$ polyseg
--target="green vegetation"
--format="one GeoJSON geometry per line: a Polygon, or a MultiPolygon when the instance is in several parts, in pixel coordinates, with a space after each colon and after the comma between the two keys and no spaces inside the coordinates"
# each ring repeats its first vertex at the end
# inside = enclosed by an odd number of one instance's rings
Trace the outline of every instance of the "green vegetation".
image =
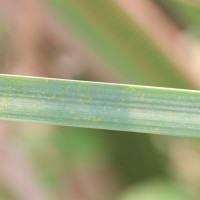
{"type": "Polygon", "coordinates": [[[1,92],[0,103],[0,118],[11,120],[25,120],[50,124],[65,125],[70,126],[92,128],[97,128],[111,130],[129,131],[170,135],[195,136],[199,137],[200,125],[200,91],[195,91],[138,86],[77,81],[26,77],[0,75],[1,92]]]}
{"type": "MultiPolygon", "coordinates": [[[[175,200],[199,200],[199,172],[200,160],[198,156],[200,151],[199,137],[200,133],[200,91],[192,90],[199,87],[190,82],[189,79],[158,47],[155,43],[136,21],[130,19],[128,15],[115,1],[99,0],[49,0],[47,4],[54,11],[47,13],[61,23],[62,30],[69,30],[75,33],[73,40],[81,41],[82,49],[77,46],[71,49],[72,44],[60,47],[55,38],[51,41],[58,28],[52,29],[52,35],[42,35],[43,28],[39,34],[41,51],[37,61],[50,55],[50,61],[55,61],[55,71],[60,69],[57,64],[60,54],[68,59],[72,54],[72,65],[76,68],[74,58],[78,60],[77,65],[90,65],[85,71],[81,69],[77,76],[71,76],[72,80],[55,79],[26,76],[0,75],[0,119],[9,126],[5,128],[9,136],[5,143],[5,155],[0,156],[3,160],[3,164],[17,167],[12,171],[14,176],[0,177],[0,199],[11,200],[25,200],[30,198],[20,199],[21,193],[17,178],[31,182],[33,178],[39,190],[49,193],[53,199],[70,199],[64,191],[82,191],[87,197],[83,200],[96,199],[89,197],[91,189],[105,193],[110,191],[115,198],[103,198],[99,199],[130,200],[170,199],[175,200]],[[106,64],[102,74],[110,72],[108,81],[112,82],[116,74],[120,81],[114,79],[116,83],[100,83],[88,72],[92,68],[89,57],[92,61],[92,65],[99,61],[106,64]],[[25,162],[35,173],[36,177],[30,177],[26,174],[26,170],[18,168],[17,158],[24,160],[18,154],[17,148],[27,156],[32,162],[25,162]],[[88,58],[79,60],[79,54],[85,48],[88,54],[88,58]],[[81,76],[86,81],[77,81],[81,76]],[[41,55],[44,47],[45,51],[45,55],[41,55]],[[55,12],[58,14],[56,19],[55,12]]],[[[160,2],[170,14],[172,22],[179,22],[182,26],[182,35],[194,34],[198,40],[200,19],[200,7],[194,4],[179,0],[157,0],[152,3],[160,2]]],[[[12,42],[16,40],[12,25],[7,27],[8,21],[3,19],[3,24],[0,28],[0,65],[5,66],[18,61],[18,54],[14,54],[20,47],[13,49],[12,42]]],[[[49,70],[47,63],[43,62],[42,68],[49,70]]],[[[24,17],[22,21],[29,23],[30,17],[24,17]]],[[[97,74],[100,82],[104,80],[103,76],[97,74]]],[[[188,56],[188,61],[192,57],[193,51],[188,56]]],[[[27,191],[34,193],[30,186],[27,191]]],[[[14,18],[19,15],[12,13],[14,18]]],[[[0,171],[4,173],[1,164],[0,171]]],[[[2,66],[1,73],[5,72],[2,66]]],[[[20,64],[12,67],[20,67],[20,64]]],[[[18,13],[23,13],[23,9],[18,13]]]]}

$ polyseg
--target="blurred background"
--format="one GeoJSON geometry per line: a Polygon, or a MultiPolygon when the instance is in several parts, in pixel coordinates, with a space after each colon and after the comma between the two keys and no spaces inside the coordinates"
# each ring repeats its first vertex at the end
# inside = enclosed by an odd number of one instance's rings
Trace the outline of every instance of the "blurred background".
{"type": "MultiPolygon", "coordinates": [[[[194,0],[45,0],[0,0],[0,73],[51,77],[55,78],[85,80],[102,82],[123,83],[191,89],[200,89],[200,0],[194,0]]],[[[122,200],[200,200],[200,141],[196,139],[182,138],[111,131],[52,126],[30,123],[10,122],[0,121],[0,200],[122,200]]]]}

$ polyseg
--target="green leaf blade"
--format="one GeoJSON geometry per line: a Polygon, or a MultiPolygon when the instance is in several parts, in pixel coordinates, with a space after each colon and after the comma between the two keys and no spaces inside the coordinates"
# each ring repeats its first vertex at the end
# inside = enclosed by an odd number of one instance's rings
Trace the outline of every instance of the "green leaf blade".
{"type": "Polygon", "coordinates": [[[90,82],[39,78],[2,75],[1,75],[0,78],[0,118],[6,120],[18,120],[38,122],[50,124],[90,128],[126,131],[167,135],[182,136],[187,136],[200,137],[200,92],[197,91],[150,87],[129,85],[90,82]]]}

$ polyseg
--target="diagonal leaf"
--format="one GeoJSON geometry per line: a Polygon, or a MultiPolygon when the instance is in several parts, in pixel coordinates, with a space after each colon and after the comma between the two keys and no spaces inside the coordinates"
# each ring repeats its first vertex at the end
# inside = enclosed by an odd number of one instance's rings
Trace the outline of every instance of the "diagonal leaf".
{"type": "Polygon", "coordinates": [[[179,23],[183,24],[183,25],[191,28],[192,26],[192,31],[194,31],[198,33],[199,36],[200,30],[199,26],[200,24],[200,8],[198,4],[199,3],[195,4],[195,2],[191,3],[186,1],[168,0],[169,1],[159,0],[159,1],[163,7],[164,6],[167,10],[173,17],[179,21],[179,23]]]}
{"type": "Polygon", "coordinates": [[[121,76],[126,78],[129,83],[150,85],[155,86],[170,87],[187,88],[191,89],[192,85],[187,81],[181,73],[177,71],[173,64],[160,51],[142,30],[128,17],[124,14],[114,1],[100,0],[102,1],[84,0],[86,1],[79,0],[73,1],[75,0],[51,0],[52,7],[58,10],[59,15],[73,27],[75,31],[79,33],[81,38],[85,40],[90,47],[97,53],[103,57],[110,65],[111,69],[118,71],[121,76]]]}
{"type": "Polygon", "coordinates": [[[128,131],[150,133],[173,135],[190,136],[200,136],[200,92],[198,91],[161,88],[140,86],[116,84],[101,83],[78,81],[41,78],[0,75],[0,118],[8,120],[22,120],[69,126],[128,131]]]}

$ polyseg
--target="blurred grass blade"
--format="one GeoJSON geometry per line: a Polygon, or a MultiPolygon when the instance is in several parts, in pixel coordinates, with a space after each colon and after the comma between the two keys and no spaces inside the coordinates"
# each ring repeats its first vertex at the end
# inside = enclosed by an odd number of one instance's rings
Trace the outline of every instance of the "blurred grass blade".
{"type": "Polygon", "coordinates": [[[172,16],[182,24],[187,27],[192,28],[191,30],[196,32],[196,33],[200,34],[200,7],[198,3],[194,1],[195,2],[185,1],[169,0],[167,1],[163,0],[159,0],[159,1],[167,10],[172,16]]]}
{"type": "Polygon", "coordinates": [[[116,70],[121,76],[126,78],[128,83],[132,83],[140,85],[147,85],[167,87],[187,88],[189,89],[194,88],[176,68],[168,58],[162,53],[145,33],[121,10],[114,1],[100,0],[102,1],[84,0],[86,1],[78,0],[77,1],[71,0],[66,1],[64,0],[51,0],[51,5],[53,8],[58,10],[58,15],[66,21],[68,26],[69,23],[80,36],[92,49],[109,63],[109,67],[114,71],[116,70]]]}
{"type": "Polygon", "coordinates": [[[118,130],[151,133],[172,135],[193,136],[200,136],[200,92],[198,91],[171,89],[116,84],[100,83],[66,80],[27,77],[0,75],[0,118],[8,120],[21,120],[38,122],[79,127],[95,128],[113,130],[118,130]]]}

